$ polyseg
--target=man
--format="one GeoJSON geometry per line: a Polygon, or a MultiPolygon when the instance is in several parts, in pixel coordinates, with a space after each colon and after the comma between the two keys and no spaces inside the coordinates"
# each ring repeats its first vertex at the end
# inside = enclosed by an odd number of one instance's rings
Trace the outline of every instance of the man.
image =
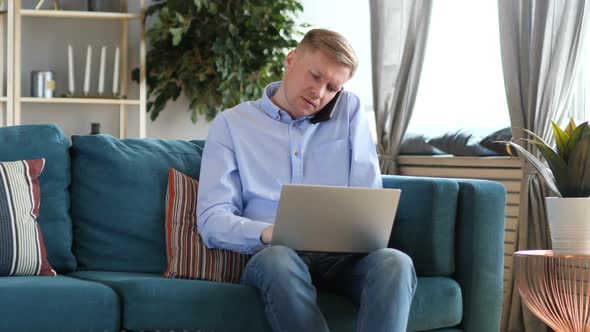
{"type": "Polygon", "coordinates": [[[416,285],[416,278],[411,259],[395,249],[383,249],[366,255],[300,254],[285,246],[269,246],[282,185],[296,183],[381,188],[382,184],[376,152],[365,115],[358,97],[348,91],[342,91],[332,117],[318,123],[313,117],[333,99],[355,72],[358,62],[353,49],[341,35],[330,30],[316,29],[308,32],[298,46],[286,56],[283,81],[267,85],[262,99],[241,104],[218,115],[211,125],[202,160],[197,216],[199,232],[208,247],[228,249],[253,255],[242,274],[242,283],[259,289],[272,331],[329,331],[326,322],[316,303],[316,287],[346,295],[360,305],[357,327],[358,331],[406,331],[409,309],[416,285]]]}

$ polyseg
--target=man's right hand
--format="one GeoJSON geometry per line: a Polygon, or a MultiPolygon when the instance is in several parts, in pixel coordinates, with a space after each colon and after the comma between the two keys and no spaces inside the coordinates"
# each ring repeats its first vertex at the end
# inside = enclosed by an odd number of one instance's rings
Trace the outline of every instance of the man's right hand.
{"type": "Polygon", "coordinates": [[[260,238],[262,243],[264,244],[268,244],[271,242],[273,233],[273,229],[274,225],[271,225],[263,230],[263,231],[260,238]]]}

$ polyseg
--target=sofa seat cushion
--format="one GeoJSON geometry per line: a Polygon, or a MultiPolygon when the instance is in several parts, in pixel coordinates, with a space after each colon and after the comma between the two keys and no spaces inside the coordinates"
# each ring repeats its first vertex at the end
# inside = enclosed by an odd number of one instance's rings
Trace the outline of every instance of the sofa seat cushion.
{"type": "Polygon", "coordinates": [[[120,271],[150,273],[164,273],[167,264],[165,236],[165,200],[168,178],[168,169],[171,167],[193,178],[198,178],[203,143],[174,140],[152,139],[118,139],[108,135],[72,136],[71,158],[72,168],[71,198],[71,211],[74,233],[73,249],[79,264],[78,270],[120,271]]]}
{"type": "Polygon", "coordinates": [[[0,292],[2,300],[0,304],[0,331],[22,332],[39,331],[58,331],[62,332],[75,331],[107,331],[112,332],[119,331],[120,311],[117,294],[110,288],[100,283],[91,282],[65,276],[60,275],[53,277],[0,277],[0,292]]]}
{"type": "MultiPolygon", "coordinates": [[[[241,285],[195,280],[171,279],[154,274],[93,271],[76,271],[70,276],[103,283],[113,288],[121,298],[123,320],[122,327],[129,330],[156,330],[167,331],[171,330],[232,331],[269,331],[261,300],[254,288],[241,285]]],[[[461,291],[458,284],[450,278],[442,277],[418,278],[418,286],[411,310],[409,326],[410,331],[427,330],[455,326],[461,321],[462,313],[461,291]]],[[[320,293],[318,303],[332,330],[339,331],[355,331],[357,307],[353,302],[342,296],[331,294],[320,293]]]]}
{"type": "MultiPolygon", "coordinates": [[[[408,325],[408,331],[461,331],[455,328],[460,322],[463,314],[462,305],[462,297],[460,287],[457,282],[450,278],[444,277],[419,277],[415,296],[412,303],[408,325]]],[[[357,306],[347,298],[335,294],[319,293],[318,303],[329,325],[331,330],[342,332],[355,332],[357,306]]]]}
{"type": "Polygon", "coordinates": [[[40,201],[38,222],[42,232],[49,262],[58,273],[67,273],[76,270],[76,260],[71,250],[72,244],[72,222],[69,214],[70,202],[70,194],[68,189],[70,184],[70,171],[69,142],[60,128],[54,125],[23,125],[23,126],[0,127],[0,161],[34,160],[44,158],[45,164],[43,171],[39,177],[40,193],[40,201]]]}
{"type": "Polygon", "coordinates": [[[187,330],[192,331],[270,331],[264,313],[262,303],[255,289],[241,285],[197,280],[165,278],[157,274],[93,271],[77,271],[70,275],[74,277],[100,282],[111,287],[118,293],[122,307],[122,329],[138,331],[144,330],[177,331],[187,330]]]}
{"type": "Polygon", "coordinates": [[[453,279],[445,277],[419,277],[417,289],[412,302],[408,327],[408,331],[422,331],[454,327],[460,323],[463,315],[462,294],[459,284],[453,279]]]}

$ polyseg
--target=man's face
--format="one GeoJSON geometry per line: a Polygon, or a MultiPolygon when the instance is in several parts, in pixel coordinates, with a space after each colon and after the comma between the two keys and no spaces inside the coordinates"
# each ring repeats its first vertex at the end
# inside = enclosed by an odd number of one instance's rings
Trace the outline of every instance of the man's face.
{"type": "Polygon", "coordinates": [[[276,100],[277,104],[295,119],[314,114],[323,108],[336,94],[350,78],[350,68],[333,59],[320,50],[308,50],[300,51],[294,50],[289,53],[285,61],[285,65],[286,69],[280,89],[277,93],[276,100]]]}

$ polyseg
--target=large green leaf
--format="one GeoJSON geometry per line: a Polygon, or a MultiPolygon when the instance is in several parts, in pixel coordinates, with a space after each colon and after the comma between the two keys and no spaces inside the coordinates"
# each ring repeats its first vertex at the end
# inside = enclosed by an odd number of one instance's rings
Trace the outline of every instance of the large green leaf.
{"type": "Polygon", "coordinates": [[[181,28],[171,28],[169,31],[173,38],[172,40],[172,44],[175,46],[177,46],[180,42],[182,37],[183,31],[183,29],[181,28]]]}
{"type": "Polygon", "coordinates": [[[589,195],[588,190],[583,188],[590,188],[590,136],[586,136],[578,142],[572,152],[568,163],[569,173],[569,183],[577,185],[571,189],[575,194],[575,196],[580,196],[585,197],[589,195]]]}
{"type": "MultiPolygon", "coordinates": [[[[569,137],[569,135],[564,131],[560,128],[558,126],[555,122],[551,121],[551,123],[556,143],[557,150],[557,154],[563,158],[564,155],[565,155],[566,147],[569,137]]],[[[567,159],[564,158],[566,161],[567,159]]]]}
{"type": "Polygon", "coordinates": [[[587,121],[580,126],[583,126],[583,130],[582,133],[581,138],[588,136],[590,136],[590,125],[587,121]]]}
{"type": "Polygon", "coordinates": [[[562,197],[562,196],[556,184],[554,176],[551,171],[546,165],[520,145],[514,142],[509,142],[502,142],[508,144],[519,152],[519,155],[525,158],[526,161],[530,163],[532,167],[536,170],[548,186],[550,190],[554,192],[558,197],[562,197]]]}
{"type": "Polygon", "coordinates": [[[569,180],[568,173],[568,167],[566,161],[561,158],[555,151],[543,143],[533,140],[527,139],[523,139],[530,143],[535,145],[539,150],[547,162],[548,165],[551,170],[555,180],[556,185],[562,194],[564,189],[568,187],[569,180]]]}
{"type": "Polygon", "coordinates": [[[549,147],[551,146],[546,142],[539,136],[530,130],[523,128],[520,129],[522,130],[527,133],[527,134],[531,136],[537,141],[544,144],[545,145],[549,147]]]}
{"type": "Polygon", "coordinates": [[[568,179],[567,174],[567,170],[564,166],[564,164],[567,164],[567,160],[566,160],[561,157],[539,136],[530,130],[524,128],[520,128],[529,135],[533,137],[533,140],[527,139],[523,139],[535,145],[539,150],[548,163],[550,168],[554,174],[557,187],[563,187],[567,185],[568,179]]]}
{"type": "Polygon", "coordinates": [[[573,118],[574,117],[571,117],[569,122],[565,129],[565,131],[567,134],[567,135],[571,136],[573,132],[576,128],[577,127],[573,118]]]}
{"type": "MultiPolygon", "coordinates": [[[[576,127],[570,135],[570,136],[567,142],[565,150],[562,156],[564,160],[568,161],[569,164],[569,162],[570,156],[572,151],[578,142],[584,135],[584,133],[588,131],[589,130],[588,125],[589,124],[585,122],[580,125],[581,126],[576,127]]],[[[590,134],[590,131],[587,133],[590,134]]]]}

